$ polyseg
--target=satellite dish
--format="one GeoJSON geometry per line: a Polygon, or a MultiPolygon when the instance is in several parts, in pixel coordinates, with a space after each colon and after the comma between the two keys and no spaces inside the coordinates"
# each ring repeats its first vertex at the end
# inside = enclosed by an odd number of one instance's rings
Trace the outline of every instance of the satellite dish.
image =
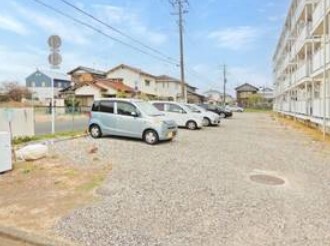
{"type": "Polygon", "coordinates": [[[57,35],[53,35],[51,36],[50,36],[48,40],[48,44],[51,49],[55,50],[59,49],[62,43],[62,42],[61,38],[57,35]]]}
{"type": "Polygon", "coordinates": [[[57,52],[55,52],[51,53],[48,57],[48,60],[51,65],[55,67],[57,67],[62,63],[62,59],[61,55],[57,52]]]}

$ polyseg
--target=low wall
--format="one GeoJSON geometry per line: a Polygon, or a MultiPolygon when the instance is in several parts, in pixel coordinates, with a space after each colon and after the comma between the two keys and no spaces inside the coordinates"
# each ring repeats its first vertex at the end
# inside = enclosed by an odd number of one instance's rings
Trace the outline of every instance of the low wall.
{"type": "Polygon", "coordinates": [[[34,129],[34,112],[33,108],[0,108],[0,131],[8,131],[9,133],[9,120],[11,120],[12,132],[13,137],[32,136],[36,135],[35,134],[34,129]]]}

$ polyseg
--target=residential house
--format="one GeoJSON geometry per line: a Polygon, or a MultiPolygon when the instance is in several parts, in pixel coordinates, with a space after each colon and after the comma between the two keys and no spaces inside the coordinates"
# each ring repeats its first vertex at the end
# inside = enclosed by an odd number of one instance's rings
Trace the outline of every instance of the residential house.
{"type": "Polygon", "coordinates": [[[260,94],[262,98],[270,103],[272,103],[274,98],[274,90],[272,88],[268,87],[260,87],[259,90],[259,96],[260,94]]]}
{"type": "Polygon", "coordinates": [[[165,75],[161,75],[156,78],[156,80],[158,91],[158,96],[160,99],[171,100],[175,101],[179,98],[181,97],[182,91],[181,81],[175,78],[165,75]]]}
{"type": "Polygon", "coordinates": [[[258,88],[248,83],[244,83],[246,84],[241,85],[236,88],[235,87],[236,92],[237,104],[240,106],[246,107],[249,106],[249,98],[252,96],[257,94],[259,90],[258,88]]]}
{"type": "Polygon", "coordinates": [[[187,99],[188,103],[199,104],[200,104],[204,103],[205,99],[205,96],[198,93],[197,92],[197,88],[193,86],[187,84],[187,99]]]}
{"type": "Polygon", "coordinates": [[[226,96],[226,104],[231,104],[235,101],[233,97],[230,94],[226,93],[226,95],[223,93],[217,90],[209,90],[203,93],[205,97],[206,102],[212,104],[223,104],[224,100],[224,95],[225,97],[226,96]]]}
{"type": "Polygon", "coordinates": [[[78,102],[80,106],[86,107],[90,107],[95,99],[107,97],[118,97],[121,93],[126,96],[131,97],[134,92],[134,89],[124,84],[123,79],[100,79],[90,82],[86,82],[83,84],[77,84],[71,87],[63,89],[61,93],[68,98],[70,96],[74,95],[75,100],[78,102]]]}
{"type": "Polygon", "coordinates": [[[287,115],[316,124],[316,125],[324,127],[324,123],[328,125],[330,132],[330,72],[329,42],[324,46],[324,38],[328,39],[329,29],[325,34],[323,26],[330,27],[329,11],[330,9],[329,1],[321,0],[308,1],[304,0],[291,0],[291,4],[288,11],[285,22],[273,57],[274,91],[274,111],[287,115]]]}
{"type": "Polygon", "coordinates": [[[142,93],[149,97],[150,98],[156,98],[159,94],[158,90],[157,81],[156,82],[157,77],[149,73],[137,68],[123,64],[122,64],[113,68],[106,73],[106,77],[109,79],[114,78],[122,78],[125,82],[126,85],[134,89],[136,93],[142,93]]]}
{"type": "Polygon", "coordinates": [[[70,86],[71,82],[70,78],[67,75],[60,73],[52,71],[40,70],[38,69],[26,78],[26,87],[33,93],[33,97],[38,99],[43,102],[48,102],[52,97],[52,82],[54,85],[54,96],[58,98],[59,92],[59,91],[70,86]]]}
{"type": "Polygon", "coordinates": [[[95,69],[82,66],[80,66],[68,72],[68,76],[69,74],[71,77],[71,81],[75,83],[76,84],[82,84],[87,83],[100,79],[105,79],[106,77],[106,73],[105,71],[97,70],[95,69]]]}

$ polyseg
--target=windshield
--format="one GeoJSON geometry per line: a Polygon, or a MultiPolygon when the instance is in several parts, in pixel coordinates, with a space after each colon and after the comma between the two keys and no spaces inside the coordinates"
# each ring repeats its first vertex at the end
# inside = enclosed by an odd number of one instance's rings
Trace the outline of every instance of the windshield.
{"type": "Polygon", "coordinates": [[[200,110],[194,106],[192,105],[188,105],[190,104],[186,105],[185,105],[189,110],[193,112],[199,113],[202,111],[200,110]]]}
{"type": "Polygon", "coordinates": [[[135,103],[141,111],[149,116],[163,116],[164,114],[155,107],[149,103],[147,102],[142,101],[140,102],[135,102],[135,103]]]}
{"type": "Polygon", "coordinates": [[[204,108],[200,106],[196,105],[192,105],[195,109],[201,112],[206,112],[208,111],[204,108]]]}

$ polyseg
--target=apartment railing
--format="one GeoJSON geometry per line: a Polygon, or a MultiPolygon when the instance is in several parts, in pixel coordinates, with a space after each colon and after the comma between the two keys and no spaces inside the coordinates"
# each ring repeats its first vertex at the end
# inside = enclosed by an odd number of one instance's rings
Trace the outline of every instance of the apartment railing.
{"type": "MultiPolygon", "coordinates": [[[[324,0],[320,0],[315,9],[313,15],[313,29],[317,28],[321,21],[324,17],[324,0]]],[[[325,0],[326,8],[329,9],[330,7],[330,0],[325,0]]]]}
{"type": "MultiPolygon", "coordinates": [[[[323,68],[324,64],[324,49],[322,46],[313,56],[312,67],[312,71],[314,72],[318,71],[318,70],[323,68]]],[[[328,44],[325,46],[326,50],[326,63],[329,63],[330,59],[330,44],[328,44]]]]}

